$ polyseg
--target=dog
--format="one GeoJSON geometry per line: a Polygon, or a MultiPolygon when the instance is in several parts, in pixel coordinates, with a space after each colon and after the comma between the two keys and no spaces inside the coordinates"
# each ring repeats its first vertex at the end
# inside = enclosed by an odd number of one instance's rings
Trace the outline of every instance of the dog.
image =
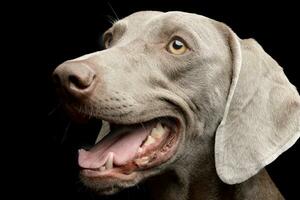
{"type": "Polygon", "coordinates": [[[94,148],[78,150],[78,163],[80,167],[80,176],[84,185],[101,195],[115,194],[123,189],[142,183],[148,188],[153,199],[169,200],[224,199],[284,199],[264,168],[295,143],[300,135],[300,97],[295,87],[289,82],[282,69],[275,60],[270,57],[254,39],[240,39],[227,25],[200,15],[181,12],[140,11],[116,22],[105,32],[103,37],[105,46],[104,50],[67,61],[58,66],[53,73],[53,78],[58,87],[59,95],[63,98],[65,107],[71,115],[78,119],[93,118],[103,122],[94,148]]]}

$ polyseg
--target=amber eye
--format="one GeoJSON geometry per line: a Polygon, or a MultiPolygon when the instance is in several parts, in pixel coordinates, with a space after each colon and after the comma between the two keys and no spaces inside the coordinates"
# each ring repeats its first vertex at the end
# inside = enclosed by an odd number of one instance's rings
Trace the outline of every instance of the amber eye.
{"type": "Polygon", "coordinates": [[[174,38],[176,39],[172,39],[168,45],[167,48],[168,51],[173,54],[178,55],[184,54],[187,50],[188,49],[184,43],[182,39],[178,38],[174,38]]]}
{"type": "Polygon", "coordinates": [[[112,40],[113,38],[111,33],[109,33],[105,35],[104,38],[104,42],[105,48],[109,48],[111,45],[112,40]]]}

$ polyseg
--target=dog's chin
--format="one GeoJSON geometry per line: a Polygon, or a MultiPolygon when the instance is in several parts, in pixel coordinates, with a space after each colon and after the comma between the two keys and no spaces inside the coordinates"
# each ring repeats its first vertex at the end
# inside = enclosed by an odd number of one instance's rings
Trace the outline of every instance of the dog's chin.
{"type": "Polygon", "coordinates": [[[81,171],[80,175],[80,179],[83,184],[93,192],[98,195],[102,196],[103,195],[113,195],[118,193],[125,189],[133,187],[147,179],[148,177],[157,175],[159,173],[157,172],[150,172],[150,170],[149,169],[149,173],[145,172],[133,172],[127,180],[125,180],[119,177],[97,177],[91,177],[84,175],[81,171]]]}
{"type": "MultiPolygon", "coordinates": [[[[89,150],[80,149],[79,152],[78,162],[80,167],[80,179],[84,185],[100,195],[109,195],[114,194],[128,187],[132,187],[148,178],[148,177],[157,175],[167,169],[170,163],[174,162],[176,157],[175,155],[178,149],[179,143],[182,138],[182,128],[180,119],[174,116],[158,116],[145,121],[137,121],[132,124],[125,123],[123,124],[117,124],[111,119],[108,121],[110,125],[110,132],[89,150]]],[[[99,116],[98,120],[102,120],[99,116]]]]}
{"type": "Polygon", "coordinates": [[[86,176],[81,173],[80,174],[80,179],[83,184],[91,190],[98,195],[112,195],[117,193],[123,190],[124,189],[135,186],[135,185],[141,181],[141,178],[138,178],[138,174],[134,179],[125,181],[117,178],[104,178],[98,177],[100,178],[86,176]]]}

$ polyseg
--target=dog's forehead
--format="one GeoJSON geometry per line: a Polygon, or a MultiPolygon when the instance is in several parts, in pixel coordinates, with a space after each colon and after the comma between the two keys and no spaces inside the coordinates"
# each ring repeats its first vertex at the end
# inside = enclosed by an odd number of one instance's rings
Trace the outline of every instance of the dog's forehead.
{"type": "Polygon", "coordinates": [[[139,11],[141,12],[136,12],[126,17],[119,21],[124,22],[125,22],[129,24],[134,26],[135,25],[140,25],[145,23],[150,20],[154,18],[162,15],[163,13],[164,12],[156,11],[139,11]]]}
{"type": "Polygon", "coordinates": [[[118,38],[117,43],[114,44],[115,46],[120,45],[125,45],[132,41],[139,40],[151,41],[166,40],[174,33],[188,33],[193,36],[193,40],[203,43],[210,42],[214,43],[210,39],[211,37],[218,38],[218,31],[216,31],[214,25],[214,20],[201,15],[190,13],[183,12],[179,11],[161,12],[157,11],[141,11],[132,14],[114,23],[112,28],[108,29],[114,33],[115,38],[118,38]]]}
{"type": "Polygon", "coordinates": [[[177,11],[164,12],[154,11],[141,11],[132,14],[116,22],[114,25],[115,28],[119,26],[126,27],[126,31],[129,36],[134,37],[141,34],[145,34],[151,30],[155,32],[162,29],[166,30],[174,28],[179,27],[190,30],[194,30],[196,31],[202,29],[199,33],[208,28],[213,20],[201,15],[183,12],[177,11]]]}
{"type": "Polygon", "coordinates": [[[201,18],[205,18],[203,16],[184,12],[176,11],[165,12],[153,11],[141,11],[132,14],[119,21],[121,23],[125,23],[129,26],[132,27],[141,28],[144,26],[154,26],[160,22],[164,23],[168,23],[168,22],[177,24],[175,23],[177,22],[178,24],[183,23],[189,21],[189,24],[190,23],[196,19],[198,20],[201,18]]]}
{"type": "MultiPolygon", "coordinates": [[[[134,38],[139,35],[143,30],[143,28],[148,21],[163,14],[163,12],[157,11],[138,11],[140,12],[136,12],[126,17],[115,22],[112,27],[107,30],[112,30],[112,32],[118,31],[116,32],[122,32],[122,33],[126,32],[126,39],[128,40],[130,38],[134,38]]],[[[122,34],[123,35],[123,39],[124,39],[124,35],[122,34]]]]}

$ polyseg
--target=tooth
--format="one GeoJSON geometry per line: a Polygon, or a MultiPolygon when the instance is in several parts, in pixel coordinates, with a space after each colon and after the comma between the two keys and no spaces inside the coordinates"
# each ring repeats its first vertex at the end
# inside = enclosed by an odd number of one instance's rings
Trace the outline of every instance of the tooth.
{"type": "Polygon", "coordinates": [[[141,153],[143,150],[140,146],[138,149],[138,153],[141,153]]]}
{"type": "Polygon", "coordinates": [[[164,128],[160,122],[158,122],[155,128],[153,128],[150,135],[155,138],[158,139],[162,137],[162,135],[166,133],[168,129],[167,127],[164,128]]]}
{"type": "Polygon", "coordinates": [[[100,132],[99,132],[96,140],[95,143],[96,144],[104,138],[110,131],[110,126],[109,122],[108,122],[104,120],[102,120],[102,126],[100,132]]]}
{"type": "Polygon", "coordinates": [[[150,135],[147,137],[147,139],[143,146],[147,146],[152,144],[155,143],[155,139],[150,135]]]}
{"type": "Polygon", "coordinates": [[[112,169],[113,167],[113,154],[111,151],[108,156],[107,160],[105,164],[105,168],[108,169],[112,169]]]}
{"type": "Polygon", "coordinates": [[[139,165],[144,165],[148,163],[149,162],[149,158],[150,157],[146,156],[138,159],[136,159],[136,163],[139,165]]]}
{"type": "Polygon", "coordinates": [[[107,167],[103,166],[101,168],[100,166],[100,171],[105,171],[107,169],[105,168],[107,167]]]}

